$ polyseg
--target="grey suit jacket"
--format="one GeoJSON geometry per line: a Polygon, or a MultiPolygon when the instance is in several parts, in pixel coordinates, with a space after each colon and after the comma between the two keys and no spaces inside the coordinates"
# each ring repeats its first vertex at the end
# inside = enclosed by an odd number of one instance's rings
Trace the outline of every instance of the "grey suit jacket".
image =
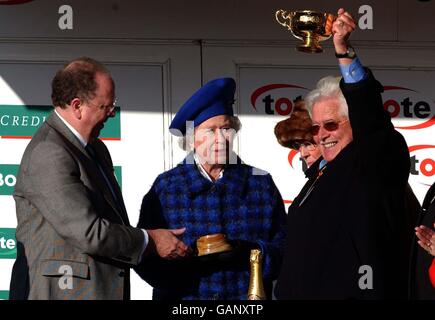
{"type": "Polygon", "coordinates": [[[18,256],[13,269],[10,296],[17,298],[40,299],[121,299],[129,298],[129,267],[138,264],[144,243],[144,235],[142,231],[130,226],[120,190],[113,173],[113,167],[109,151],[100,139],[92,144],[101,165],[112,185],[117,199],[115,199],[96,164],[87,153],[78,140],[54,112],[39,129],[27,147],[21,162],[14,194],[18,224],[16,234],[18,245],[18,256]]]}

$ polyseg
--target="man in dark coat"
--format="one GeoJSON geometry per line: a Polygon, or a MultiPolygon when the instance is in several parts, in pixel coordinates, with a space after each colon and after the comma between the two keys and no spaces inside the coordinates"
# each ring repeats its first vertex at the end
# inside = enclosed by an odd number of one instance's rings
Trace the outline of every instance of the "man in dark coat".
{"type": "Polygon", "coordinates": [[[305,99],[313,121],[312,132],[322,151],[322,157],[308,169],[309,180],[290,207],[288,217],[288,236],[286,252],[275,292],[277,299],[362,299],[407,298],[408,261],[413,227],[406,212],[405,199],[410,162],[408,150],[404,139],[394,128],[388,113],[384,110],[381,96],[382,88],[368,69],[363,68],[347,38],[357,25],[349,14],[340,8],[337,19],[333,24],[333,40],[343,79],[328,77],[320,80],[317,87],[305,99]]]}
{"type": "Polygon", "coordinates": [[[247,299],[250,275],[249,271],[249,254],[251,249],[256,247],[260,249],[263,255],[262,276],[267,297],[271,297],[273,280],[277,278],[281,261],[284,244],[286,217],[282,198],[271,176],[265,172],[243,163],[232,151],[232,141],[240,126],[238,118],[233,115],[232,105],[234,101],[235,81],[230,78],[219,78],[209,82],[197,91],[178,111],[171,124],[171,132],[184,136],[190,152],[181,164],[170,170],[159,175],[151,188],[143,200],[138,227],[148,229],[171,228],[185,228],[185,232],[179,236],[184,243],[194,248],[198,238],[210,234],[223,233],[232,243],[234,250],[220,254],[197,256],[171,261],[155,257],[145,258],[135,271],[154,288],[153,299],[220,300],[232,300],[247,299]],[[193,135],[189,135],[189,131],[186,124],[193,120],[193,135]]]}

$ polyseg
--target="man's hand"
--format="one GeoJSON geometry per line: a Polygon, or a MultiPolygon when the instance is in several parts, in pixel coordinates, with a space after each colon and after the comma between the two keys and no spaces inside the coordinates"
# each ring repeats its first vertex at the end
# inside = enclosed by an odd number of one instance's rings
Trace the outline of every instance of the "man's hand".
{"type": "Polygon", "coordinates": [[[344,53],[347,51],[349,43],[349,37],[351,33],[355,30],[356,24],[353,18],[349,12],[347,12],[342,8],[340,8],[337,13],[337,18],[334,22],[332,27],[333,39],[334,46],[337,53],[344,53]]]}
{"type": "Polygon", "coordinates": [[[162,229],[146,230],[149,236],[149,243],[146,249],[146,253],[153,249],[161,258],[172,260],[179,259],[187,256],[191,254],[191,248],[184,244],[184,243],[176,237],[182,235],[185,231],[185,227],[180,229],[162,229]]]}
{"type": "MultiPolygon", "coordinates": [[[[422,225],[420,226],[415,228],[415,233],[419,240],[418,243],[423,249],[433,256],[435,256],[435,232],[429,228],[422,225]]],[[[435,222],[434,224],[434,229],[435,227],[435,222]]]]}

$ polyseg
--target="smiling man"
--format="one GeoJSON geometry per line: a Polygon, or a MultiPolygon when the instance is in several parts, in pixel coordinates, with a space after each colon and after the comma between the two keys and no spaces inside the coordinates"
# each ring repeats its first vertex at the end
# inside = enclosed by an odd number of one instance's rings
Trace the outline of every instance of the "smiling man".
{"type": "Polygon", "coordinates": [[[346,102],[340,95],[339,78],[328,77],[321,80],[317,86],[317,90],[312,92],[307,97],[311,110],[313,123],[312,128],[312,133],[320,147],[323,157],[327,161],[332,161],[353,139],[352,132],[352,128],[349,121],[346,102]]]}
{"type": "Polygon", "coordinates": [[[309,180],[289,209],[287,248],[275,292],[277,299],[367,299],[406,298],[409,254],[411,245],[413,225],[406,211],[405,199],[410,164],[407,146],[404,139],[394,128],[387,112],[383,109],[381,84],[375,80],[370,70],[362,66],[348,40],[350,34],[356,27],[351,15],[340,8],[337,19],[333,24],[333,42],[343,78],[326,77],[319,81],[315,90],[309,93],[305,99],[312,118],[312,133],[324,157],[307,169],[309,180]]]}

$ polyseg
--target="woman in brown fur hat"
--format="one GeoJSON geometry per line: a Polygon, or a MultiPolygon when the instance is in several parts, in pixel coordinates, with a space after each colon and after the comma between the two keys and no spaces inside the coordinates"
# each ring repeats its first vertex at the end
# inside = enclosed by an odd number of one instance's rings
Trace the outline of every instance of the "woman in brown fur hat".
{"type": "Polygon", "coordinates": [[[306,110],[304,101],[299,97],[295,102],[293,112],[289,118],[281,121],[276,125],[274,131],[278,141],[282,146],[296,150],[300,152],[301,157],[309,168],[321,155],[320,148],[318,148],[311,133],[312,122],[307,110],[306,110]]]}

